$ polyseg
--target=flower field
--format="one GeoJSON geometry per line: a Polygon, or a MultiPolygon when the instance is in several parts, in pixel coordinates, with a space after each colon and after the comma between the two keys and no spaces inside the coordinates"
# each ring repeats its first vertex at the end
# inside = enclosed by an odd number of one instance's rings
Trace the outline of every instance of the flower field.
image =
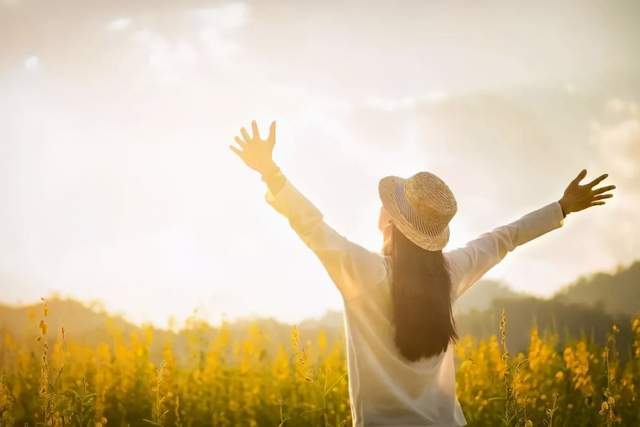
{"type": "MultiPolygon", "coordinates": [[[[329,339],[325,333],[303,338],[296,327],[292,327],[289,341],[273,345],[258,323],[251,326],[242,334],[233,333],[223,324],[210,340],[202,332],[204,325],[194,322],[181,332],[186,338],[186,353],[178,355],[172,342],[164,342],[161,357],[154,361],[149,348],[155,337],[149,328],[126,335],[112,329],[109,339],[94,346],[66,336],[64,330],[48,330],[49,313],[45,302],[39,315],[39,330],[28,343],[5,332],[0,350],[0,425],[112,426],[349,426],[351,421],[348,399],[344,344],[343,338],[329,339]]],[[[620,351],[616,345],[617,326],[610,330],[608,344],[599,346],[583,338],[559,346],[556,336],[532,330],[528,351],[511,355],[504,344],[509,320],[503,315],[496,335],[484,341],[465,336],[456,344],[458,396],[469,424],[473,426],[555,426],[640,425],[640,403],[637,396],[640,383],[640,317],[632,321],[634,338],[631,348],[620,351]]]]}

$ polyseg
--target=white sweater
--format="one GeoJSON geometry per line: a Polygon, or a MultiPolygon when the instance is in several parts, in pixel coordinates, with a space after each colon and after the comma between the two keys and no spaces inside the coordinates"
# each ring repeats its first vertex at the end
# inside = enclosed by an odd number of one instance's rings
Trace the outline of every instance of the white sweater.
{"type": "MultiPolygon", "coordinates": [[[[449,345],[443,354],[415,362],[408,362],[400,355],[393,340],[392,310],[390,292],[391,265],[390,258],[369,250],[352,242],[337,232],[324,221],[323,215],[287,178],[283,187],[274,196],[268,188],[264,199],[276,210],[287,218],[290,225],[320,260],[342,296],[344,304],[344,319],[347,350],[349,389],[353,426],[465,426],[466,421],[456,396],[453,345],[449,345]]],[[[552,202],[523,216],[517,220],[482,234],[462,247],[443,252],[449,268],[452,285],[452,302],[516,247],[563,225],[564,219],[560,204],[552,202]]]]}

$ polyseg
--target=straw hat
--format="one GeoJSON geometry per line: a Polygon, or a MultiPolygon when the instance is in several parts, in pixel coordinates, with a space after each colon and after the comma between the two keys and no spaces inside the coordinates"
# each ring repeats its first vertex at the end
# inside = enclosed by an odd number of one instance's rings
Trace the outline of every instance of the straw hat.
{"type": "Polygon", "coordinates": [[[420,247],[427,250],[434,251],[442,249],[449,240],[449,228],[448,224],[457,211],[457,203],[452,192],[445,182],[435,175],[429,172],[419,172],[406,179],[395,176],[386,176],[379,181],[378,190],[383,205],[391,217],[391,221],[407,238],[420,247]]]}

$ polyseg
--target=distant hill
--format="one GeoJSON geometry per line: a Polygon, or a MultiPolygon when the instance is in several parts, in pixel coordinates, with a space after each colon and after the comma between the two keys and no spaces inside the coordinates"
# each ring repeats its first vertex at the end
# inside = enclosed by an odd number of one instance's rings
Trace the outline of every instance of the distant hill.
{"type": "MultiPolygon", "coordinates": [[[[615,273],[595,273],[587,277],[582,277],[549,299],[537,298],[514,291],[501,282],[483,279],[466,292],[454,305],[459,335],[469,334],[481,339],[498,333],[499,315],[504,307],[508,317],[508,344],[511,351],[518,351],[526,348],[531,328],[536,325],[542,330],[549,329],[557,331],[562,338],[575,337],[583,333],[602,343],[613,322],[620,326],[620,342],[627,345],[631,337],[629,325],[631,316],[640,314],[640,260],[625,268],[618,268],[615,273]]],[[[64,327],[66,336],[90,345],[111,340],[115,331],[126,338],[133,333],[141,333],[143,328],[127,321],[120,316],[110,314],[99,307],[84,304],[77,301],[52,297],[48,299],[49,313],[47,319],[51,339],[64,327]]],[[[0,335],[8,331],[16,338],[33,342],[38,333],[38,323],[43,314],[41,304],[14,306],[0,304],[0,335]]],[[[240,339],[247,333],[251,324],[258,323],[270,350],[281,344],[290,345],[291,326],[271,318],[249,317],[228,322],[227,326],[234,336],[240,339]]],[[[343,337],[343,317],[341,311],[329,311],[319,318],[304,320],[297,325],[303,341],[315,339],[320,330],[324,330],[330,340],[343,337]]],[[[150,352],[159,358],[164,344],[171,341],[179,356],[186,354],[189,343],[188,333],[148,327],[154,332],[150,352]]],[[[196,320],[190,331],[197,330],[204,344],[221,332],[219,328],[196,320]]]]}
{"type": "MultiPolygon", "coordinates": [[[[579,277],[577,280],[567,285],[556,292],[551,299],[567,304],[580,304],[601,309],[611,315],[627,315],[632,316],[640,314],[640,261],[636,261],[627,266],[620,265],[612,272],[597,272],[579,277]]],[[[468,313],[472,310],[485,310],[489,308],[494,300],[501,299],[527,298],[533,296],[527,294],[514,291],[507,284],[497,281],[483,279],[470,288],[455,304],[454,310],[458,315],[468,313]]]]}
{"type": "Polygon", "coordinates": [[[550,299],[538,298],[514,292],[507,287],[498,283],[476,283],[459,301],[465,303],[457,309],[457,326],[460,333],[482,338],[495,334],[498,329],[500,313],[504,308],[508,319],[508,337],[507,342],[511,350],[518,351],[526,348],[531,328],[536,326],[541,330],[551,330],[559,333],[561,338],[577,337],[583,334],[602,344],[606,341],[606,335],[614,323],[620,327],[619,343],[622,349],[630,343],[631,337],[630,322],[632,317],[640,314],[640,261],[636,261],[626,267],[620,266],[613,272],[598,272],[584,276],[560,290],[550,299]],[[469,296],[469,302],[462,300],[469,296]]]}
{"type": "Polygon", "coordinates": [[[491,307],[493,301],[497,299],[505,299],[524,298],[530,296],[513,290],[506,284],[500,281],[485,279],[479,281],[466,291],[455,303],[453,308],[456,315],[467,313],[473,310],[485,310],[491,307]]]}
{"type": "MultiPolygon", "coordinates": [[[[163,346],[170,341],[179,358],[187,354],[188,346],[196,342],[204,346],[220,333],[220,327],[208,324],[199,319],[194,319],[187,328],[176,332],[147,325],[138,326],[117,315],[113,315],[98,307],[82,303],[75,300],[52,297],[47,299],[48,313],[46,317],[49,340],[55,340],[60,334],[61,328],[64,328],[66,338],[92,346],[104,342],[111,343],[115,335],[127,339],[133,334],[142,334],[144,329],[150,329],[153,337],[150,346],[151,359],[160,360],[163,346]],[[189,334],[197,334],[199,339],[188,338],[189,334]]],[[[39,333],[38,324],[43,317],[43,304],[16,306],[0,304],[0,338],[7,331],[15,338],[33,346],[39,333]]],[[[234,320],[225,324],[232,336],[239,340],[248,335],[252,324],[258,324],[265,340],[266,348],[273,351],[280,345],[290,346],[292,326],[272,318],[251,316],[234,320]]],[[[343,321],[341,312],[329,311],[319,319],[308,319],[298,324],[301,342],[316,339],[320,330],[324,330],[329,340],[341,338],[343,321]]]]}
{"type": "MultiPolygon", "coordinates": [[[[49,314],[46,318],[50,331],[54,334],[64,326],[66,334],[71,334],[76,338],[89,343],[99,342],[105,339],[109,327],[118,329],[127,335],[130,331],[140,329],[119,316],[112,315],[101,309],[70,299],[61,299],[55,297],[47,300],[49,314]]],[[[19,306],[6,305],[0,304],[0,330],[10,330],[14,336],[27,337],[38,335],[38,323],[43,316],[42,304],[35,304],[19,306]]]]}
{"type": "Polygon", "coordinates": [[[628,266],[619,266],[614,273],[600,272],[578,278],[575,282],[557,292],[554,296],[553,300],[569,303],[577,303],[595,307],[600,307],[606,312],[613,315],[619,314],[634,315],[640,314],[640,261],[636,261],[628,266]]]}
{"type": "MultiPolygon", "coordinates": [[[[8,332],[16,339],[28,345],[33,345],[39,333],[38,325],[41,319],[45,319],[48,326],[48,336],[51,341],[59,338],[61,334],[61,329],[64,328],[65,339],[93,346],[103,342],[111,343],[114,336],[120,336],[127,340],[132,333],[139,334],[143,333],[143,327],[136,325],[117,315],[110,314],[101,308],[70,299],[63,299],[56,297],[47,298],[48,315],[43,317],[43,307],[42,303],[20,306],[15,306],[0,304],[0,336],[8,332]]],[[[160,360],[163,344],[168,341],[175,342],[178,347],[184,348],[184,338],[179,336],[168,330],[150,327],[153,332],[153,338],[150,348],[151,357],[160,360]]]]}
{"type": "Polygon", "coordinates": [[[456,323],[460,336],[471,335],[477,338],[485,338],[498,333],[500,315],[504,308],[507,318],[507,344],[510,351],[523,351],[529,344],[531,328],[537,327],[540,332],[547,331],[556,332],[559,336],[559,345],[578,337],[584,336],[602,345],[606,342],[608,333],[614,324],[618,325],[620,331],[617,339],[619,348],[624,351],[629,348],[632,340],[631,319],[627,314],[611,315],[599,308],[586,305],[532,297],[509,299],[497,299],[493,301],[491,307],[483,311],[476,310],[457,316],[456,323]]]}

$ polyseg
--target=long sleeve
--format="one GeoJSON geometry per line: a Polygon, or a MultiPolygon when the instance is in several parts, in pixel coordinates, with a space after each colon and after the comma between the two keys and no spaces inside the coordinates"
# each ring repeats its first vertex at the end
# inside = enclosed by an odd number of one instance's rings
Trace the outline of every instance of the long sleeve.
{"type": "Polygon", "coordinates": [[[322,213],[285,177],[285,183],[274,195],[268,187],[264,199],[277,211],[287,219],[290,225],[302,240],[315,254],[321,262],[345,301],[352,299],[384,280],[386,273],[384,257],[352,242],[340,234],[325,222],[322,213]]]}
{"type": "Polygon", "coordinates": [[[535,210],[508,224],[500,226],[482,234],[469,242],[464,246],[445,253],[445,257],[449,263],[452,277],[452,300],[456,299],[475,283],[490,269],[502,260],[506,255],[517,247],[562,226],[565,218],[560,204],[556,201],[535,210]]]}

